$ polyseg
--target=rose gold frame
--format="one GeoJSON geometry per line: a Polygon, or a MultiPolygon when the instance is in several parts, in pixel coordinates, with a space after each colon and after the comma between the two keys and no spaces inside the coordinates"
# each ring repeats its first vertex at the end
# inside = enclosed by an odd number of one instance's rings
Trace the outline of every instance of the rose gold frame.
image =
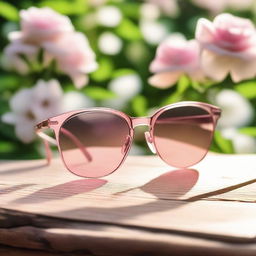
{"type": "MultiPolygon", "coordinates": [[[[59,145],[59,138],[60,130],[64,122],[76,115],[82,113],[97,111],[112,113],[121,117],[126,120],[129,127],[130,132],[129,136],[130,136],[129,146],[125,150],[123,159],[118,166],[113,172],[120,167],[126,158],[130,149],[131,145],[134,135],[134,128],[138,126],[149,126],[149,131],[145,133],[146,142],[153,153],[157,153],[162,160],[165,161],[161,156],[161,154],[157,149],[153,135],[154,131],[154,125],[157,119],[161,114],[167,110],[179,107],[195,106],[201,108],[205,110],[211,115],[213,122],[214,130],[221,113],[220,108],[210,104],[201,102],[189,101],[182,102],[171,104],[163,107],[156,111],[152,116],[146,117],[131,117],[124,113],[120,111],[107,108],[98,107],[96,108],[90,108],[82,110],[72,111],[56,116],[47,119],[36,125],[36,132],[44,141],[46,152],[47,163],[50,163],[51,159],[51,152],[50,148],[49,143],[57,145],[62,158],[63,162],[68,169],[63,158],[63,155],[59,145]],[[55,135],[56,140],[41,131],[49,128],[52,129],[55,135]]],[[[213,137],[213,131],[210,136],[213,137]]],[[[205,157],[203,156],[201,160],[205,157]]]]}

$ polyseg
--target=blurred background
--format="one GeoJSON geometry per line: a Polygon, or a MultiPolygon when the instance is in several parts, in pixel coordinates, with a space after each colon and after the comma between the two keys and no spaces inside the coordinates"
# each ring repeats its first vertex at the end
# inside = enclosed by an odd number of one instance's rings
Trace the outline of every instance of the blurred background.
{"type": "MultiPolygon", "coordinates": [[[[202,84],[192,83],[185,76],[180,79],[175,86],[163,89],[149,85],[148,80],[152,74],[148,69],[155,56],[157,47],[162,41],[172,34],[183,35],[187,39],[194,39],[197,20],[203,17],[211,20],[220,13],[225,12],[250,19],[255,25],[256,21],[256,1],[248,0],[216,0],[149,0],[145,1],[131,0],[72,0],[44,0],[40,1],[27,0],[13,1],[0,1],[0,110],[0,115],[3,116],[14,109],[11,100],[19,90],[32,87],[40,80],[57,79],[61,87],[62,99],[66,110],[77,109],[83,107],[101,106],[110,107],[121,110],[132,116],[142,116],[149,115],[163,105],[183,100],[191,100],[207,102],[218,105],[223,108],[224,119],[215,135],[212,150],[216,152],[227,153],[255,153],[256,149],[255,107],[256,103],[256,79],[245,80],[240,83],[234,83],[229,76],[223,81],[216,83],[206,83],[202,84]],[[6,48],[10,43],[10,32],[20,31],[20,10],[25,10],[33,6],[38,7],[49,7],[61,14],[69,17],[76,31],[82,32],[87,38],[94,54],[98,66],[88,74],[88,81],[86,86],[74,86],[74,81],[63,72],[58,72],[54,68],[33,66],[29,72],[19,72],[6,65],[6,48]]],[[[13,124],[6,119],[0,121],[0,159],[33,159],[42,157],[43,151],[40,140],[34,139],[25,141],[18,135],[13,124]]],[[[138,129],[135,144],[132,150],[132,154],[148,154],[143,132],[138,129]]]]}

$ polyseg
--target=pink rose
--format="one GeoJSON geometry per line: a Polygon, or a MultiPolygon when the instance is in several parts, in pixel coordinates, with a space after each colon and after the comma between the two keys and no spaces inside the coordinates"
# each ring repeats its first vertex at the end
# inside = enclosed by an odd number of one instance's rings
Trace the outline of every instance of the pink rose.
{"type": "Polygon", "coordinates": [[[95,59],[95,55],[91,48],[87,39],[84,34],[78,32],[74,33],[65,33],[54,42],[45,42],[42,47],[47,51],[48,55],[48,59],[54,58],[57,62],[58,68],[63,72],[69,75],[73,81],[77,88],[81,88],[88,82],[88,78],[86,74],[96,70],[97,66],[95,59]]]}
{"type": "Polygon", "coordinates": [[[213,79],[217,81],[221,81],[230,73],[232,80],[236,82],[254,77],[256,73],[256,33],[255,28],[251,21],[247,19],[236,17],[230,14],[220,14],[211,22],[203,18],[199,19],[196,30],[196,38],[199,42],[202,48],[201,59],[201,64],[206,74],[213,79]]]}
{"type": "Polygon", "coordinates": [[[167,88],[176,83],[180,77],[185,74],[196,80],[203,80],[204,78],[200,68],[199,53],[200,51],[198,43],[194,40],[186,41],[183,37],[179,36],[172,36],[163,42],[158,46],[155,59],[152,62],[150,66],[150,71],[157,74],[152,76],[149,80],[150,84],[156,87],[163,88],[167,88]]]}
{"type": "Polygon", "coordinates": [[[50,41],[54,40],[64,33],[73,31],[74,29],[72,24],[70,20],[67,16],[62,15],[49,8],[45,7],[46,8],[40,8],[32,7],[27,10],[23,10],[20,12],[21,22],[21,32],[15,32],[10,35],[11,40],[21,39],[22,41],[26,43],[39,44],[43,41],[50,41]]]}
{"type": "Polygon", "coordinates": [[[32,7],[27,10],[23,10],[20,12],[21,20],[21,31],[17,31],[10,33],[9,37],[12,42],[5,50],[6,60],[6,66],[15,68],[17,70],[21,73],[25,73],[29,72],[29,68],[25,60],[20,56],[23,55],[27,58],[27,61],[32,62],[37,59],[38,51],[41,46],[44,50],[45,66],[48,64],[54,59],[57,63],[59,70],[71,77],[77,87],[80,88],[86,84],[88,79],[86,74],[96,70],[97,66],[94,53],[90,47],[87,38],[81,33],[75,32],[71,22],[68,17],[61,15],[49,8],[40,8],[32,7]]]}

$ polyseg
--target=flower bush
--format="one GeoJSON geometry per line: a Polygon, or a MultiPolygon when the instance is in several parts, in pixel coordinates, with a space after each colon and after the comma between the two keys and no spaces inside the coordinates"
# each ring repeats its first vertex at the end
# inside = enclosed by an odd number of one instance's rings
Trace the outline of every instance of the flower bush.
{"type": "MultiPolygon", "coordinates": [[[[21,0],[14,6],[11,1],[0,1],[0,45],[2,50],[0,54],[0,154],[1,158],[41,158],[40,140],[35,137],[34,128],[36,123],[51,116],[73,109],[96,106],[105,106],[117,108],[133,116],[150,115],[157,107],[183,100],[203,101],[219,105],[223,110],[223,114],[213,140],[212,150],[224,153],[256,153],[256,120],[255,116],[256,96],[256,54],[255,1],[219,0],[218,2],[194,0],[161,0],[129,1],[87,0],[33,1],[21,0]]],[[[134,153],[148,153],[139,129],[134,153]]]]}
{"type": "Polygon", "coordinates": [[[30,71],[29,64],[33,64],[36,59],[40,49],[43,51],[43,59],[41,64],[45,67],[49,66],[51,61],[55,61],[57,69],[70,76],[74,83],[78,88],[83,87],[88,81],[86,74],[96,70],[97,66],[95,59],[95,55],[91,49],[85,35],[81,33],[75,32],[72,24],[68,17],[61,15],[49,8],[40,8],[32,7],[27,10],[20,11],[21,25],[21,31],[16,31],[9,33],[9,37],[12,42],[5,48],[6,60],[10,68],[13,68],[22,73],[27,73],[30,71]]]}

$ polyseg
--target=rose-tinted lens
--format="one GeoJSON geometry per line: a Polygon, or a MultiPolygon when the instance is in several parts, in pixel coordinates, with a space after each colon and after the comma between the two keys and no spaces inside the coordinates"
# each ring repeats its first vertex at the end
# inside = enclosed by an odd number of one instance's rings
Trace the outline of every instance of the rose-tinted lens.
{"type": "Polygon", "coordinates": [[[131,139],[129,126],[126,120],[120,116],[116,114],[104,111],[94,111],[92,112],[84,112],[73,116],[64,123],[60,129],[59,136],[59,143],[63,159],[65,164],[69,170],[77,175],[85,177],[100,177],[109,174],[118,168],[122,161],[130,145],[131,139]]]}
{"type": "Polygon", "coordinates": [[[155,122],[153,130],[153,134],[155,146],[161,158],[170,165],[181,168],[184,167],[188,167],[200,161],[207,153],[211,142],[214,129],[214,124],[212,115],[206,110],[202,108],[194,106],[185,106],[171,109],[165,111],[158,116],[155,122]]]}

